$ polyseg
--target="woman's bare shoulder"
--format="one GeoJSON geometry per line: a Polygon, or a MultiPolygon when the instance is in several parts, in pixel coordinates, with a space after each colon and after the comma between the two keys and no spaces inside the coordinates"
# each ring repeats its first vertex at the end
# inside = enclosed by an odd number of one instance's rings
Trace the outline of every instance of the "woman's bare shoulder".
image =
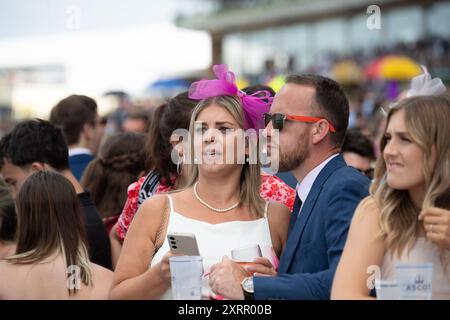
{"type": "Polygon", "coordinates": [[[0,240],[0,261],[5,258],[9,256],[14,254],[16,249],[16,244],[12,243],[2,243],[0,240]]]}
{"type": "Polygon", "coordinates": [[[287,233],[287,228],[289,224],[291,213],[288,207],[281,203],[277,202],[270,201],[268,208],[267,217],[269,224],[271,230],[277,230],[277,232],[282,234],[287,233]]]}
{"type": "Polygon", "coordinates": [[[94,285],[93,289],[90,294],[90,299],[95,299],[104,300],[108,298],[109,291],[111,287],[113,279],[113,272],[103,267],[93,263],[90,264],[94,279],[94,285]]]}
{"type": "Polygon", "coordinates": [[[285,220],[289,221],[291,214],[289,208],[282,203],[274,201],[270,201],[269,203],[268,210],[268,216],[270,220],[279,221],[277,222],[285,221],[285,220]]]}
{"type": "Polygon", "coordinates": [[[157,194],[147,199],[140,205],[138,210],[136,213],[136,217],[147,219],[155,220],[155,216],[161,216],[164,209],[168,204],[168,194],[157,194]]]}
{"type": "Polygon", "coordinates": [[[162,206],[163,205],[166,200],[167,202],[168,195],[166,194],[157,194],[148,198],[140,205],[139,209],[143,208],[146,209],[154,207],[162,206]]]}
{"type": "Polygon", "coordinates": [[[366,220],[366,219],[370,220],[374,220],[378,221],[380,216],[380,209],[374,197],[372,196],[368,196],[362,200],[361,201],[355,210],[354,219],[355,222],[362,222],[366,220]]]}
{"type": "Polygon", "coordinates": [[[112,279],[113,273],[112,271],[108,269],[94,263],[91,263],[91,268],[95,277],[99,277],[103,279],[112,279]]]}
{"type": "MultiPolygon", "coordinates": [[[[8,279],[8,273],[15,268],[12,267],[12,264],[7,261],[3,259],[0,259],[0,279],[8,279]]],[[[1,280],[0,282],[1,284],[1,280]]]]}

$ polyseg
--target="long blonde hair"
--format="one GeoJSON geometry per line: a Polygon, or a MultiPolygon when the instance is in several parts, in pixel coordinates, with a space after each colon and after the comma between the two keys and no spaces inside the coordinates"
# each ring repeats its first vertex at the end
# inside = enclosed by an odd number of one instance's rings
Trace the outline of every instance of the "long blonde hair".
{"type": "MultiPolygon", "coordinates": [[[[261,168],[259,160],[259,156],[257,159],[256,164],[245,163],[242,169],[240,181],[240,193],[241,205],[245,204],[260,217],[263,215],[263,206],[264,202],[260,195],[261,175],[261,168]]],[[[227,110],[237,122],[240,128],[244,128],[245,119],[241,103],[237,97],[231,96],[216,96],[200,101],[193,111],[191,118],[189,130],[191,139],[191,150],[194,150],[194,139],[195,121],[202,110],[213,104],[219,105],[227,110]]],[[[191,187],[197,180],[199,175],[198,164],[195,164],[194,157],[194,152],[191,152],[191,159],[190,174],[188,180],[187,187],[191,187]]]]}
{"type": "MultiPolygon", "coordinates": [[[[450,121],[450,98],[445,96],[419,96],[403,100],[394,105],[388,113],[385,132],[392,115],[400,110],[404,110],[406,127],[413,140],[423,151],[423,165],[422,172],[424,179],[425,195],[422,208],[417,208],[413,203],[407,190],[399,190],[389,187],[386,181],[386,164],[382,155],[377,161],[375,171],[375,178],[370,190],[381,212],[380,221],[380,235],[384,240],[386,248],[399,256],[406,249],[410,250],[415,242],[411,240],[417,237],[419,224],[418,217],[420,210],[428,207],[435,206],[450,209],[450,121]]],[[[382,154],[386,145],[386,139],[383,134],[380,145],[382,154]]]]}

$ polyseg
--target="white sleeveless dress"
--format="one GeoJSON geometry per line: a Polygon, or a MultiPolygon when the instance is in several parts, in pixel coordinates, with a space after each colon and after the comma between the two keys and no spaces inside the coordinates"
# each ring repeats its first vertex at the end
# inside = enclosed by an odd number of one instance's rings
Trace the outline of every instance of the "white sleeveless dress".
{"type": "Polygon", "coordinates": [[[409,263],[413,264],[432,263],[433,265],[432,292],[432,299],[442,300],[443,299],[447,300],[450,299],[450,262],[446,267],[445,272],[441,260],[441,252],[438,247],[438,246],[424,237],[418,237],[415,244],[408,253],[404,252],[399,259],[396,255],[392,256],[390,251],[386,252],[381,270],[381,279],[386,280],[395,280],[395,263],[409,263]]]}
{"type": "MultiPolygon", "coordinates": [[[[263,256],[271,260],[271,253],[272,243],[267,215],[268,202],[266,202],[264,213],[264,217],[256,220],[248,221],[233,221],[214,224],[186,217],[175,211],[171,195],[168,195],[170,206],[169,220],[167,230],[167,232],[187,232],[195,234],[200,253],[203,259],[204,273],[208,273],[211,266],[221,261],[225,254],[231,259],[231,250],[248,245],[259,244],[261,248],[263,256]]],[[[152,260],[151,265],[152,266],[160,262],[163,256],[170,250],[168,241],[165,235],[165,241],[152,260]]],[[[209,298],[211,293],[208,283],[208,277],[203,277],[202,294],[203,298],[209,298]]],[[[160,299],[172,299],[172,293],[170,288],[160,299]]]]}

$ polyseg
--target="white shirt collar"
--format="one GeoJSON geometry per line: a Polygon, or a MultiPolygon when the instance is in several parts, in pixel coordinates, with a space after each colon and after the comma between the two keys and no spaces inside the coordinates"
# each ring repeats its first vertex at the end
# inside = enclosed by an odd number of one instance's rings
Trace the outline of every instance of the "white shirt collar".
{"type": "Polygon", "coordinates": [[[330,161],[335,157],[339,155],[339,153],[338,153],[331,156],[325,160],[317,166],[306,175],[303,180],[298,182],[296,187],[296,191],[302,203],[304,203],[311,189],[314,182],[320,173],[321,171],[328,163],[330,161]]]}
{"type": "Polygon", "coordinates": [[[87,154],[92,155],[92,151],[86,148],[80,147],[74,147],[76,148],[71,148],[68,150],[69,156],[69,157],[72,156],[83,154],[87,154]]]}

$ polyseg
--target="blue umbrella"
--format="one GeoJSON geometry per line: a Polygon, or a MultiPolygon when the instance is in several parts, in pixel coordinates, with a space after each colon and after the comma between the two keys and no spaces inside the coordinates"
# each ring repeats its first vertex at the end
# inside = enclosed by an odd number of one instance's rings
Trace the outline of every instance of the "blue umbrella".
{"type": "Polygon", "coordinates": [[[152,96],[157,96],[161,98],[165,98],[172,97],[177,94],[182,92],[188,90],[190,84],[187,80],[179,78],[174,78],[170,79],[162,79],[158,80],[147,87],[147,93],[152,96]]]}
{"type": "Polygon", "coordinates": [[[151,91],[156,90],[165,90],[170,89],[168,90],[175,89],[187,89],[189,86],[189,82],[183,79],[178,79],[174,78],[176,79],[161,79],[153,83],[149,86],[149,90],[151,91]]]}

